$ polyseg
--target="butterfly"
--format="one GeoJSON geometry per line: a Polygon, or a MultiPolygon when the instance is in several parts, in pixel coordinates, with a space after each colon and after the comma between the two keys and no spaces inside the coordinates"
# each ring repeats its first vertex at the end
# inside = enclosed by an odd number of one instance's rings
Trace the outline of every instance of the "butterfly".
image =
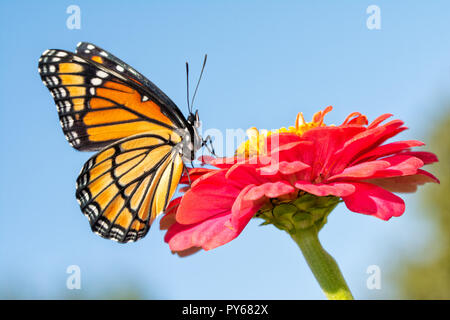
{"type": "MultiPolygon", "coordinates": [[[[105,238],[123,243],[137,241],[146,235],[154,219],[165,210],[176,189],[185,168],[185,162],[192,162],[198,149],[206,144],[199,133],[200,122],[198,111],[193,113],[188,101],[189,114],[187,119],[171,99],[149,80],[130,66],[108,52],[90,43],[82,42],[77,45],[76,53],[63,50],[53,49],[46,50],[39,59],[38,70],[43,82],[54,98],[63,132],[70,145],[79,151],[99,151],[83,165],[76,183],[76,196],[82,211],[89,221],[92,231],[105,238]]],[[[206,55],[202,71],[206,62],[206,55]]]]}

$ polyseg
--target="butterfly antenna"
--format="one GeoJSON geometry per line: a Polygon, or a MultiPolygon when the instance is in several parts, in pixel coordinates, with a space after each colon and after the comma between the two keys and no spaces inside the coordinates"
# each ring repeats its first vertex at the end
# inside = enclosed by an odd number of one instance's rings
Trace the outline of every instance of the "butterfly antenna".
{"type": "Polygon", "coordinates": [[[192,113],[192,110],[190,106],[189,91],[189,66],[187,61],[186,64],[186,74],[187,90],[187,104],[189,113],[192,113]]]}
{"type": "Polygon", "coordinates": [[[191,103],[191,106],[193,106],[194,100],[200,83],[203,73],[206,63],[207,59],[207,54],[205,54],[203,65],[201,71],[198,82],[197,83],[194,93],[191,103]]]}

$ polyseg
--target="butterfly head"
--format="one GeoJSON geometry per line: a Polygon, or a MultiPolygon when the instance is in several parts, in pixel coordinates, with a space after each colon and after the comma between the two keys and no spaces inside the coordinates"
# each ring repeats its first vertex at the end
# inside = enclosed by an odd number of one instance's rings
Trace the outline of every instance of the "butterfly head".
{"type": "Polygon", "coordinates": [[[187,120],[190,125],[197,129],[201,126],[201,122],[200,122],[198,110],[197,111],[196,109],[195,114],[191,112],[189,115],[187,120]]]}
{"type": "Polygon", "coordinates": [[[195,155],[196,151],[202,147],[203,139],[199,133],[199,129],[201,125],[199,118],[198,110],[195,114],[191,112],[188,117],[187,120],[188,125],[181,134],[183,137],[183,143],[180,144],[181,149],[180,150],[182,157],[185,162],[190,162],[195,160],[195,155]]]}

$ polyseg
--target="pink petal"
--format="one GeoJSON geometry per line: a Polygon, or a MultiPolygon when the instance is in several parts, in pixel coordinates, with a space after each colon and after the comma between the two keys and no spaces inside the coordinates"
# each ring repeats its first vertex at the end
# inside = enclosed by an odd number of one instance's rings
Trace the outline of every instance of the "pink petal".
{"type": "Polygon", "coordinates": [[[347,168],[340,174],[335,175],[327,179],[329,181],[340,179],[352,179],[352,180],[380,178],[387,177],[410,175],[416,174],[418,168],[423,167],[423,161],[418,158],[412,156],[404,155],[402,153],[393,156],[374,161],[366,162],[347,168]]]}
{"type": "Polygon", "coordinates": [[[423,161],[416,157],[407,155],[403,155],[402,153],[396,155],[385,158],[382,160],[390,163],[390,166],[388,168],[377,171],[371,178],[387,177],[400,176],[411,175],[416,174],[417,170],[424,165],[423,161]]]}
{"type": "Polygon", "coordinates": [[[216,169],[204,174],[197,177],[196,177],[194,181],[192,181],[190,187],[188,185],[187,191],[190,188],[192,188],[197,184],[204,180],[209,178],[209,177],[214,175],[220,170],[226,170],[224,169],[216,169]]]}
{"type": "Polygon", "coordinates": [[[290,162],[286,161],[282,161],[282,162],[277,163],[257,169],[258,172],[262,175],[276,175],[280,174],[287,175],[291,175],[304,170],[310,168],[310,166],[300,161],[294,161],[290,162]]]}
{"type": "Polygon", "coordinates": [[[232,181],[243,188],[247,185],[252,184],[261,184],[267,182],[267,178],[260,175],[257,171],[257,166],[250,164],[237,164],[232,167],[227,171],[226,176],[227,179],[232,181]]]}
{"type": "Polygon", "coordinates": [[[287,146],[289,146],[301,141],[301,137],[295,134],[291,133],[274,133],[267,137],[265,141],[266,146],[266,150],[269,154],[275,152],[276,152],[281,149],[279,148],[284,148],[287,146]]]}
{"type": "Polygon", "coordinates": [[[231,228],[225,226],[225,223],[230,219],[230,212],[226,212],[201,222],[195,224],[187,225],[177,223],[170,228],[166,234],[164,240],[168,243],[172,251],[183,251],[191,248],[200,247],[206,250],[209,250],[224,244],[234,239],[239,234],[231,228]]]}
{"type": "Polygon", "coordinates": [[[239,162],[241,162],[245,160],[246,159],[235,157],[219,157],[215,158],[208,156],[203,156],[199,158],[200,160],[201,161],[207,164],[217,167],[221,169],[227,169],[239,162]]]}
{"type": "Polygon", "coordinates": [[[313,142],[313,147],[305,150],[299,150],[300,153],[306,152],[308,158],[302,157],[304,158],[296,159],[312,166],[311,176],[313,179],[325,170],[329,168],[330,164],[335,162],[335,153],[342,148],[346,142],[366,129],[362,126],[349,126],[347,127],[318,127],[309,130],[303,134],[302,139],[313,142]]]}
{"type": "Polygon", "coordinates": [[[416,191],[419,185],[422,185],[426,183],[440,183],[438,179],[433,175],[423,170],[419,169],[415,175],[403,176],[394,177],[386,178],[370,179],[365,181],[376,185],[391,192],[406,193],[411,193],[416,191]]]}
{"type": "Polygon", "coordinates": [[[348,196],[342,197],[348,209],[354,212],[375,216],[383,220],[388,220],[393,216],[397,217],[402,215],[405,209],[405,202],[399,197],[390,192],[372,184],[360,182],[361,183],[352,183],[356,189],[354,193],[348,196]]]}
{"type": "Polygon", "coordinates": [[[299,181],[295,183],[295,187],[299,189],[318,196],[324,196],[333,195],[339,197],[347,196],[353,193],[355,189],[354,185],[350,183],[340,182],[334,182],[323,184],[322,183],[316,184],[306,181],[299,181]]]}
{"type": "Polygon", "coordinates": [[[245,200],[255,201],[262,198],[276,198],[290,193],[295,191],[295,188],[287,182],[283,181],[273,182],[273,183],[269,182],[258,186],[255,186],[249,190],[245,197],[245,200]]]}
{"type": "Polygon", "coordinates": [[[209,164],[221,168],[225,169],[229,169],[235,166],[247,164],[250,164],[256,167],[268,165],[270,163],[274,162],[274,157],[266,155],[257,155],[259,156],[243,157],[236,157],[220,158],[216,158],[210,161],[209,164]]]}
{"type": "Polygon", "coordinates": [[[424,165],[430,164],[433,163],[438,162],[438,158],[437,157],[434,153],[421,151],[410,151],[406,152],[402,152],[401,155],[409,155],[418,158],[423,161],[424,165]]]}
{"type": "Polygon", "coordinates": [[[381,160],[377,160],[375,161],[371,161],[358,164],[347,168],[341,173],[333,176],[327,179],[327,181],[335,180],[339,178],[365,178],[373,176],[377,172],[390,166],[390,162],[381,160]]]}
{"type": "Polygon", "coordinates": [[[243,230],[250,220],[266,201],[264,198],[252,199],[250,193],[255,187],[254,185],[250,185],[243,189],[234,203],[232,209],[232,213],[230,222],[226,225],[239,233],[243,230]]]}
{"type": "Polygon", "coordinates": [[[230,183],[225,177],[226,170],[217,170],[214,174],[210,174],[204,179],[198,179],[190,190],[189,190],[184,194],[176,215],[177,222],[184,224],[191,224],[196,223],[216,215],[229,211],[233,204],[241,189],[237,187],[234,183],[230,183]]]}
{"type": "Polygon", "coordinates": [[[365,153],[355,160],[354,159],[353,163],[359,163],[364,161],[375,160],[379,158],[394,154],[407,149],[414,147],[423,146],[424,144],[423,142],[415,140],[410,140],[406,141],[400,141],[387,144],[379,146],[366,153],[365,153]]]}
{"type": "Polygon", "coordinates": [[[368,129],[356,135],[352,138],[345,142],[342,148],[336,151],[334,155],[334,165],[331,172],[333,174],[339,174],[351,163],[362,154],[366,153],[382,144],[386,140],[404,130],[402,127],[403,122],[399,120],[394,120],[382,126],[371,129],[368,129]]]}
{"type": "Polygon", "coordinates": [[[210,250],[227,243],[237,237],[242,231],[254,215],[260,208],[263,202],[249,201],[245,200],[245,196],[249,190],[254,186],[250,185],[241,191],[231,209],[233,213],[229,211],[223,213],[194,224],[186,225],[176,223],[166,232],[165,240],[169,245],[172,251],[183,251],[192,248],[200,247],[206,250],[210,250]]]}
{"type": "Polygon", "coordinates": [[[301,141],[287,144],[282,146],[278,149],[274,150],[271,155],[275,162],[281,162],[285,161],[287,162],[300,161],[307,165],[314,163],[315,151],[314,147],[316,142],[312,141],[301,141]]]}

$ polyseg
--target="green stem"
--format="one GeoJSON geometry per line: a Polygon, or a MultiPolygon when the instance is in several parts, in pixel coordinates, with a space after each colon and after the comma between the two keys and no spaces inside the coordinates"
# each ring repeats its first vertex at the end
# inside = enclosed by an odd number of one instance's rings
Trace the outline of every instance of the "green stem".
{"type": "Polygon", "coordinates": [[[317,227],[313,226],[306,229],[298,229],[293,233],[290,234],[291,236],[300,248],[307,262],[315,277],[319,283],[327,298],[331,300],[352,300],[353,297],[339,268],[336,262],[325,250],[322,246],[318,238],[318,232],[317,227]]]}

